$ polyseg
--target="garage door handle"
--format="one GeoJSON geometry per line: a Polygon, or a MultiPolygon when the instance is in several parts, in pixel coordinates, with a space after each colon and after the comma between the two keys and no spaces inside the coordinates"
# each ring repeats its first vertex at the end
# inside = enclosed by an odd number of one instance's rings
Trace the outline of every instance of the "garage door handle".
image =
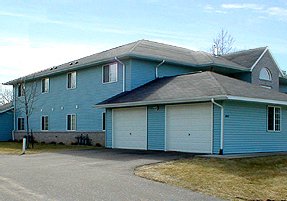
{"type": "Polygon", "coordinates": [[[133,135],[131,133],[128,134],[133,135]]]}
{"type": "Polygon", "coordinates": [[[190,134],[189,132],[188,136],[192,135],[190,134]]]}

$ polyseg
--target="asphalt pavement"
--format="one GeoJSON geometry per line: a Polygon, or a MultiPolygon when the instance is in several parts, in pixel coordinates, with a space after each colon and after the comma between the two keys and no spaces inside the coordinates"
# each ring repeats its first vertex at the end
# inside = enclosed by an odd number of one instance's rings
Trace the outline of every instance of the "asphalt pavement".
{"type": "Polygon", "coordinates": [[[18,156],[14,155],[0,155],[0,201],[39,201],[43,200],[48,201],[78,201],[110,200],[117,201],[140,200],[166,200],[170,201],[181,200],[219,200],[219,199],[185,189],[169,185],[148,180],[134,175],[134,168],[141,165],[179,158],[184,155],[176,153],[153,152],[122,150],[109,150],[104,149],[100,150],[70,151],[59,153],[45,153],[39,154],[18,156]]]}

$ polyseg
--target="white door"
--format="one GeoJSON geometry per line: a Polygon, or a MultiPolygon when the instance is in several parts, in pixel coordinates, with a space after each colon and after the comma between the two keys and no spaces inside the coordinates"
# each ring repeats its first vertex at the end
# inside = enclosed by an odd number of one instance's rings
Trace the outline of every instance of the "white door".
{"type": "Polygon", "coordinates": [[[113,109],[113,148],[134,149],[142,149],[147,150],[147,114],[146,107],[138,107],[136,108],[113,109]]]}
{"type": "Polygon", "coordinates": [[[212,153],[212,107],[211,103],[201,103],[197,104],[179,105],[171,106],[167,106],[166,109],[167,114],[166,115],[166,150],[169,151],[192,152],[195,153],[212,153]]]}

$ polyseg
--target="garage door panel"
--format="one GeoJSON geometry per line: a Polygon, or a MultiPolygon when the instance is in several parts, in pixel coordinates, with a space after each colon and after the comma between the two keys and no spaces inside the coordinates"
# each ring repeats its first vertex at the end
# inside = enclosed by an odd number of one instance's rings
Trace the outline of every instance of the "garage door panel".
{"type": "Polygon", "coordinates": [[[113,146],[114,148],[137,149],[146,149],[147,147],[147,128],[146,109],[145,107],[142,107],[138,108],[113,109],[113,146]]]}
{"type": "Polygon", "coordinates": [[[167,141],[166,146],[167,150],[176,151],[190,152],[211,153],[212,135],[211,128],[212,130],[211,109],[211,103],[203,103],[201,104],[178,105],[176,106],[167,106],[167,118],[166,125],[167,141]]]}

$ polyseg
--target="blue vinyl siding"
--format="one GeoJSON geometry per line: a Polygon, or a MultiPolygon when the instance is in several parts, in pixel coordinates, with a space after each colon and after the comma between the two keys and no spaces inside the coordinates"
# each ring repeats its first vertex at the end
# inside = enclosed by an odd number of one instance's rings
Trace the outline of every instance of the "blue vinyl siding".
{"type": "Polygon", "coordinates": [[[279,91],[283,93],[287,93],[287,85],[283,84],[280,84],[279,87],[279,91]]]}
{"type": "Polygon", "coordinates": [[[148,106],[148,150],[164,150],[165,148],[165,108],[163,105],[159,105],[157,111],[157,106],[148,106]]]}
{"type": "Polygon", "coordinates": [[[2,113],[0,113],[0,141],[7,141],[12,139],[11,134],[12,134],[13,126],[13,114],[12,110],[2,113]]]}
{"type": "MultiPolygon", "coordinates": [[[[136,59],[134,59],[130,61],[126,67],[127,79],[127,90],[131,90],[155,79],[156,75],[156,66],[161,62],[157,62],[147,61],[136,59]]],[[[186,67],[174,65],[170,65],[165,63],[158,68],[158,73],[159,77],[168,76],[172,76],[186,73],[193,72],[193,69],[190,67],[186,67]]]]}
{"type": "Polygon", "coordinates": [[[215,105],[213,105],[213,152],[214,154],[218,154],[220,149],[220,140],[221,124],[221,108],[215,105]]]}
{"type": "MultiPolygon", "coordinates": [[[[75,89],[67,89],[67,73],[62,74],[50,77],[50,88],[49,93],[41,94],[41,84],[39,79],[37,82],[37,92],[36,99],[30,119],[30,128],[34,131],[40,131],[41,119],[41,115],[48,115],[49,119],[49,131],[66,131],[66,118],[67,114],[76,114],[76,131],[102,131],[102,113],[105,109],[98,109],[94,105],[102,101],[122,92],[122,66],[119,64],[117,82],[102,84],[102,66],[97,66],[77,71],[77,81],[75,89]]],[[[19,99],[24,99],[21,97],[17,99],[17,116],[24,116],[24,109],[19,99]]]]}
{"type": "Polygon", "coordinates": [[[241,102],[229,101],[224,103],[225,114],[224,135],[224,154],[241,153],[266,152],[287,151],[287,126],[286,122],[287,118],[287,107],[281,107],[281,132],[267,132],[267,105],[258,103],[247,103],[241,102]]]}
{"type": "Polygon", "coordinates": [[[106,133],[105,138],[106,140],[105,139],[106,147],[108,148],[112,148],[112,109],[107,109],[106,112],[106,133]]]}

